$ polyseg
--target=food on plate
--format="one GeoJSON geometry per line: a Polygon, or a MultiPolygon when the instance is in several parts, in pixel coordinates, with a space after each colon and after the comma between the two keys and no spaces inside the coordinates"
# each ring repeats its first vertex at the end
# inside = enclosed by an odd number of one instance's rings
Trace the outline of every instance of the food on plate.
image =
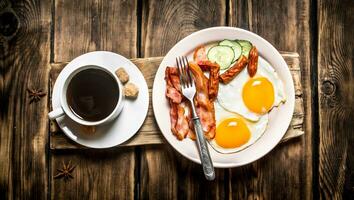
{"type": "Polygon", "coordinates": [[[258,65],[258,50],[254,47],[250,50],[249,57],[249,61],[247,69],[248,69],[249,76],[252,77],[256,74],[258,65]]]}
{"type": "MultiPolygon", "coordinates": [[[[246,57],[248,63],[249,54],[253,47],[252,43],[248,41],[244,40],[230,40],[226,39],[216,43],[212,43],[207,45],[203,45],[197,48],[194,52],[193,58],[196,62],[208,60],[215,63],[219,65],[222,71],[234,66],[242,57],[242,56],[246,57]]],[[[257,57],[254,53],[253,60],[257,57]]],[[[255,49],[253,53],[258,51],[255,49]]]]}
{"type": "Polygon", "coordinates": [[[257,122],[253,122],[246,119],[236,113],[230,112],[225,109],[217,102],[215,102],[215,112],[217,128],[216,129],[216,135],[214,139],[209,141],[210,145],[217,151],[221,153],[233,153],[244,149],[252,144],[260,138],[265,131],[267,126],[268,122],[269,115],[265,115],[260,118],[257,122]]]}
{"type": "MultiPolygon", "coordinates": [[[[225,40],[203,45],[197,47],[193,53],[193,61],[189,62],[189,66],[194,78],[197,92],[194,100],[195,102],[197,114],[200,118],[204,134],[213,148],[220,153],[233,153],[246,148],[256,142],[266,130],[269,119],[269,113],[273,108],[278,106],[286,101],[283,83],[280,79],[275,71],[267,61],[259,57],[257,48],[250,42],[245,40],[225,40]]],[[[165,72],[166,88],[166,96],[170,105],[171,131],[180,141],[187,136],[195,140],[195,135],[191,115],[191,109],[189,104],[182,95],[179,80],[179,76],[177,68],[173,67],[167,67],[165,72]]]]}
{"type": "Polygon", "coordinates": [[[221,69],[226,69],[231,65],[234,60],[235,56],[233,49],[229,46],[219,45],[217,46],[211,47],[208,52],[207,55],[208,60],[209,60],[216,63],[220,66],[221,69]]]}
{"type": "Polygon", "coordinates": [[[174,103],[179,103],[182,101],[182,97],[178,72],[177,68],[169,67],[167,67],[165,71],[165,76],[166,86],[166,97],[171,101],[174,103]]]}
{"type": "Polygon", "coordinates": [[[240,59],[231,67],[218,77],[224,84],[226,84],[233,80],[234,76],[235,77],[246,67],[248,60],[243,54],[240,59]]]}
{"type": "Polygon", "coordinates": [[[269,112],[274,107],[279,105],[285,101],[284,85],[270,64],[260,57],[259,59],[257,72],[254,77],[250,77],[247,70],[242,70],[233,80],[226,84],[219,84],[219,92],[217,98],[218,102],[227,110],[238,114],[251,121],[258,121],[261,116],[269,112]]]}
{"type": "Polygon", "coordinates": [[[214,63],[208,60],[202,60],[198,62],[199,67],[204,71],[208,71],[209,73],[209,80],[208,87],[209,99],[212,101],[214,101],[216,97],[218,92],[219,80],[219,76],[220,66],[216,63],[214,63]]]}
{"type": "Polygon", "coordinates": [[[203,45],[202,45],[198,47],[197,47],[194,52],[193,57],[194,61],[199,62],[199,61],[203,61],[207,60],[206,49],[207,48],[203,45]]]}
{"type": "Polygon", "coordinates": [[[234,62],[241,56],[242,52],[242,48],[240,44],[236,41],[226,40],[224,40],[220,42],[219,41],[218,45],[223,46],[227,46],[231,47],[234,52],[234,57],[233,62],[234,62]]]}
{"type": "MultiPolygon", "coordinates": [[[[191,118],[189,107],[185,101],[182,102],[182,97],[179,79],[178,72],[177,68],[173,67],[167,67],[165,72],[166,90],[166,96],[169,101],[170,107],[170,112],[171,132],[175,135],[177,139],[182,140],[189,134],[194,134],[191,127],[189,122],[191,118]]],[[[194,135],[190,135],[190,137],[194,137],[194,135]]]]}
{"type": "MultiPolygon", "coordinates": [[[[166,90],[166,96],[169,102],[170,106],[170,112],[171,130],[174,135],[180,140],[184,139],[187,135],[194,140],[195,137],[193,125],[191,119],[191,109],[187,100],[182,96],[181,91],[179,80],[178,72],[177,68],[173,67],[167,67],[165,72],[166,90]]],[[[215,125],[214,106],[210,100],[209,100],[207,84],[208,80],[207,79],[198,65],[190,63],[190,67],[195,81],[196,89],[196,94],[195,101],[196,111],[201,120],[202,128],[204,132],[206,138],[210,139],[214,137],[215,133],[215,125]]]]}
{"type": "Polygon", "coordinates": [[[195,83],[196,89],[195,101],[194,101],[196,108],[197,115],[199,116],[204,134],[207,139],[211,139],[214,138],[215,134],[215,129],[216,127],[215,122],[214,107],[213,102],[209,99],[208,86],[208,79],[204,74],[200,67],[197,64],[193,63],[189,63],[190,69],[193,75],[195,83]]]}
{"type": "Polygon", "coordinates": [[[129,80],[129,76],[127,72],[126,73],[125,69],[121,67],[122,68],[120,68],[115,72],[119,80],[124,84],[128,82],[129,80]]]}
{"type": "Polygon", "coordinates": [[[237,40],[237,44],[238,42],[242,48],[242,55],[246,56],[247,58],[249,55],[249,53],[252,47],[252,43],[246,40],[237,40]]]}
{"type": "Polygon", "coordinates": [[[124,85],[124,93],[125,97],[129,98],[133,98],[133,99],[137,98],[137,97],[139,93],[139,88],[134,84],[130,82],[124,85]]]}

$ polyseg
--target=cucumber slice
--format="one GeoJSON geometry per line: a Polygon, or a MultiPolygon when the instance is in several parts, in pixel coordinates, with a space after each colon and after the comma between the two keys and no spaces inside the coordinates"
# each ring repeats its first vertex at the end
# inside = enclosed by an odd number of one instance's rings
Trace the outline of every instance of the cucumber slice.
{"type": "Polygon", "coordinates": [[[250,41],[242,40],[237,40],[237,42],[241,45],[242,49],[242,55],[246,56],[247,58],[252,47],[252,43],[248,42],[250,41]]]}
{"type": "Polygon", "coordinates": [[[224,69],[228,68],[233,61],[234,57],[234,52],[232,48],[228,46],[225,46],[220,45],[210,48],[207,54],[208,59],[213,62],[215,62],[220,65],[220,69],[224,69]]]}
{"type": "Polygon", "coordinates": [[[231,47],[235,45],[236,42],[237,44],[237,42],[230,40],[226,39],[218,43],[218,45],[225,46],[230,46],[231,47]]]}
{"type": "Polygon", "coordinates": [[[226,40],[224,40],[218,43],[220,44],[218,45],[229,46],[233,49],[234,53],[234,57],[233,62],[237,60],[241,55],[242,51],[242,48],[240,44],[235,41],[233,41],[225,39],[226,40]]]}
{"type": "Polygon", "coordinates": [[[233,61],[234,61],[238,60],[242,53],[242,47],[237,43],[234,44],[236,45],[231,48],[235,51],[234,52],[235,57],[233,61]]]}

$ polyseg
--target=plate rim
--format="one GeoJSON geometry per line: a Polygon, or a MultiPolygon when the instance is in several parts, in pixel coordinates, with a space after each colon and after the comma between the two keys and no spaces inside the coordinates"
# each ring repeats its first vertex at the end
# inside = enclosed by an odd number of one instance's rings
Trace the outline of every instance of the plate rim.
{"type": "MultiPolygon", "coordinates": [[[[254,33],[247,30],[235,27],[220,26],[213,27],[207,28],[194,32],[178,41],[167,53],[164,57],[157,70],[154,79],[152,91],[152,106],[155,118],[160,131],[164,138],[173,148],[173,149],[179,153],[184,157],[196,163],[201,164],[200,158],[193,158],[186,153],[175,147],[172,143],[165,135],[162,130],[161,126],[156,116],[159,111],[156,110],[158,109],[155,104],[157,100],[155,100],[156,93],[155,88],[158,84],[157,81],[158,77],[156,75],[163,66],[162,65],[171,52],[175,51],[180,43],[188,39],[204,32],[216,30],[220,29],[226,31],[237,31],[242,32],[246,34],[249,34],[256,38],[270,47],[278,54],[280,55],[281,59],[280,61],[283,65],[288,66],[284,59],[276,48],[269,42],[260,36],[254,33]]],[[[239,167],[256,161],[260,159],[266,155],[276,147],[284,136],[287,129],[285,129],[281,135],[280,139],[276,141],[276,144],[272,147],[263,152],[255,158],[243,162],[233,163],[214,163],[214,168],[226,168],[239,167]]],[[[286,98],[292,98],[292,104],[290,105],[290,109],[289,113],[291,113],[287,127],[290,125],[294,111],[295,107],[295,96],[286,98]]],[[[292,90],[291,93],[295,95],[294,88],[294,82],[292,77],[290,74],[290,81],[292,90]]],[[[287,68],[287,73],[291,74],[289,68],[287,68]]]]}

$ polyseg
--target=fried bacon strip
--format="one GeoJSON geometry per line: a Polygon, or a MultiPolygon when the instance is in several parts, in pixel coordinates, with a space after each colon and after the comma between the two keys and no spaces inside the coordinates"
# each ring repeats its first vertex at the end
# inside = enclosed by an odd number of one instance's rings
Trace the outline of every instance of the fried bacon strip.
{"type": "Polygon", "coordinates": [[[169,99],[170,109],[170,115],[171,129],[172,133],[178,138],[180,138],[182,137],[183,140],[183,134],[180,134],[179,136],[177,129],[176,131],[176,127],[178,116],[178,109],[177,105],[179,104],[174,103],[170,100],[169,99]]]}
{"type": "Polygon", "coordinates": [[[166,90],[166,97],[172,101],[174,103],[180,103],[182,100],[181,88],[180,88],[178,72],[177,68],[171,67],[167,67],[165,72],[166,90]]]}
{"type": "Polygon", "coordinates": [[[209,99],[213,102],[217,96],[218,93],[219,79],[220,66],[216,63],[212,62],[208,60],[202,60],[198,62],[198,64],[203,71],[209,71],[209,80],[208,84],[209,94],[209,99]]]}
{"type": "Polygon", "coordinates": [[[226,84],[233,80],[233,78],[241,72],[246,66],[248,62],[248,59],[244,56],[242,55],[236,64],[235,64],[231,67],[225,72],[219,76],[220,81],[226,84]]]}
{"type": "MultiPolygon", "coordinates": [[[[171,131],[179,140],[183,140],[187,136],[194,140],[197,138],[194,132],[194,128],[191,115],[191,109],[189,103],[182,97],[179,80],[177,68],[171,67],[167,67],[165,72],[166,90],[166,96],[169,101],[170,109],[171,131]]],[[[216,127],[215,122],[214,108],[214,104],[209,100],[208,91],[208,80],[203,73],[201,69],[198,65],[194,63],[190,63],[190,68],[193,74],[196,86],[197,93],[195,99],[196,111],[201,121],[203,131],[207,139],[211,139],[215,137],[215,131],[216,127]]]]}
{"type": "Polygon", "coordinates": [[[177,121],[175,127],[175,128],[177,132],[176,137],[180,140],[184,139],[188,134],[189,132],[189,124],[185,115],[185,110],[183,105],[177,105],[177,121]]]}
{"type": "Polygon", "coordinates": [[[208,84],[207,86],[208,81],[200,67],[197,64],[193,63],[189,63],[190,69],[193,75],[195,81],[196,89],[197,92],[194,100],[196,108],[197,115],[199,116],[204,134],[207,139],[211,139],[215,137],[215,131],[216,127],[214,105],[209,99],[208,96],[208,84]]]}
{"type": "Polygon", "coordinates": [[[183,140],[191,131],[191,130],[189,126],[189,122],[185,113],[186,112],[185,107],[186,107],[185,102],[182,102],[182,96],[180,86],[178,73],[177,68],[171,67],[167,67],[165,72],[166,90],[166,96],[169,101],[170,107],[170,112],[171,130],[173,134],[178,138],[176,139],[183,140]]]}
{"type": "Polygon", "coordinates": [[[185,107],[184,107],[186,112],[185,115],[187,120],[189,124],[189,131],[187,136],[193,140],[196,140],[196,136],[194,132],[194,126],[192,118],[192,115],[191,106],[189,102],[187,102],[185,107]]]}

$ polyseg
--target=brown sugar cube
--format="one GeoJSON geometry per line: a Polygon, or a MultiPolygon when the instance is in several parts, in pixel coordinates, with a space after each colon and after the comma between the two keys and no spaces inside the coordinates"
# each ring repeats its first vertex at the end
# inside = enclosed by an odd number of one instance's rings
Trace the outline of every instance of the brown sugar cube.
{"type": "Polygon", "coordinates": [[[127,72],[126,73],[125,69],[121,67],[122,68],[120,68],[115,72],[119,80],[124,84],[128,82],[129,80],[129,76],[127,72]]]}
{"type": "Polygon", "coordinates": [[[139,90],[139,89],[135,84],[131,83],[127,83],[124,87],[124,93],[125,97],[130,98],[134,98],[134,99],[138,96],[139,90]]]}

